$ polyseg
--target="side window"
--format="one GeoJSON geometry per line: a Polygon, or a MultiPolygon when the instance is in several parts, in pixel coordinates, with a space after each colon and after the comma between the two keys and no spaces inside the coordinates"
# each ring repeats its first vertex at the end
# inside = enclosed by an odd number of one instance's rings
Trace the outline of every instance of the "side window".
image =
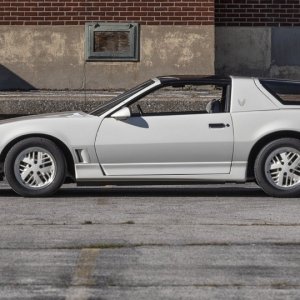
{"type": "Polygon", "coordinates": [[[260,80],[261,84],[274,96],[283,104],[288,105],[300,105],[300,82],[270,80],[260,80]]]}
{"type": "Polygon", "coordinates": [[[129,107],[133,116],[138,115],[162,115],[185,114],[190,114],[213,113],[224,112],[225,108],[226,94],[226,87],[211,85],[187,85],[179,87],[166,86],[155,91],[130,105],[129,107]]]}

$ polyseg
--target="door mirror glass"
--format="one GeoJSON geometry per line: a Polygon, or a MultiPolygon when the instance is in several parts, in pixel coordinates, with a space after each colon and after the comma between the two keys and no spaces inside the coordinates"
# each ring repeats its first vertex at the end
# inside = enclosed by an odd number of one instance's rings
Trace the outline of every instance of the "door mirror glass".
{"type": "Polygon", "coordinates": [[[112,113],[111,117],[116,119],[119,120],[127,119],[127,118],[131,117],[131,113],[128,107],[123,107],[123,108],[119,110],[113,114],[112,113]]]}

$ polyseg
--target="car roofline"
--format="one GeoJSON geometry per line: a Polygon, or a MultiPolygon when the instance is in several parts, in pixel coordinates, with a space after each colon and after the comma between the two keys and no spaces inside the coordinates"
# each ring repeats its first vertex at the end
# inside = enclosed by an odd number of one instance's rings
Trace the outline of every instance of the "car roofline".
{"type": "Polygon", "coordinates": [[[300,85],[300,80],[294,79],[289,79],[275,78],[263,77],[259,77],[251,76],[253,77],[241,76],[230,76],[230,78],[235,80],[240,79],[249,79],[263,81],[275,83],[289,83],[287,82],[295,83],[299,83],[300,85]]]}
{"type": "Polygon", "coordinates": [[[171,85],[190,84],[211,84],[215,83],[216,84],[227,85],[231,83],[231,80],[230,76],[207,75],[206,75],[171,75],[167,76],[160,76],[153,79],[154,81],[155,79],[160,81],[162,85],[171,85]]]}
{"type": "Polygon", "coordinates": [[[296,83],[300,84],[300,80],[290,79],[285,79],[269,78],[257,78],[260,80],[268,82],[277,83],[284,83],[288,82],[292,83],[296,83]]]}

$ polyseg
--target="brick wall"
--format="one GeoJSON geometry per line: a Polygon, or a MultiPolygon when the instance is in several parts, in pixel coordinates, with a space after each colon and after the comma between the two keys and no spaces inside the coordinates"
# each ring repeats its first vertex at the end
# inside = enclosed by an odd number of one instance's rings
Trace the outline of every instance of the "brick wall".
{"type": "Polygon", "coordinates": [[[0,0],[0,25],[81,25],[88,21],[105,21],[120,22],[129,21],[147,25],[210,25],[214,24],[214,0],[177,0],[173,1],[169,0],[102,0],[95,1],[85,0],[66,0],[62,1],[58,0],[13,0],[15,1],[0,0]]]}
{"type": "Polygon", "coordinates": [[[300,0],[215,0],[216,19],[215,17],[216,26],[300,26],[300,0]]]}

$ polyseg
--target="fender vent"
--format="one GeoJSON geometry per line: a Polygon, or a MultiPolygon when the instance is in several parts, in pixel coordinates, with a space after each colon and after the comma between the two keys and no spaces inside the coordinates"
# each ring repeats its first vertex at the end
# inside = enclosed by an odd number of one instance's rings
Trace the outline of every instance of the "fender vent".
{"type": "Polygon", "coordinates": [[[82,149],[77,149],[75,150],[77,158],[79,163],[89,163],[90,161],[89,155],[87,151],[88,150],[82,149]]]}

